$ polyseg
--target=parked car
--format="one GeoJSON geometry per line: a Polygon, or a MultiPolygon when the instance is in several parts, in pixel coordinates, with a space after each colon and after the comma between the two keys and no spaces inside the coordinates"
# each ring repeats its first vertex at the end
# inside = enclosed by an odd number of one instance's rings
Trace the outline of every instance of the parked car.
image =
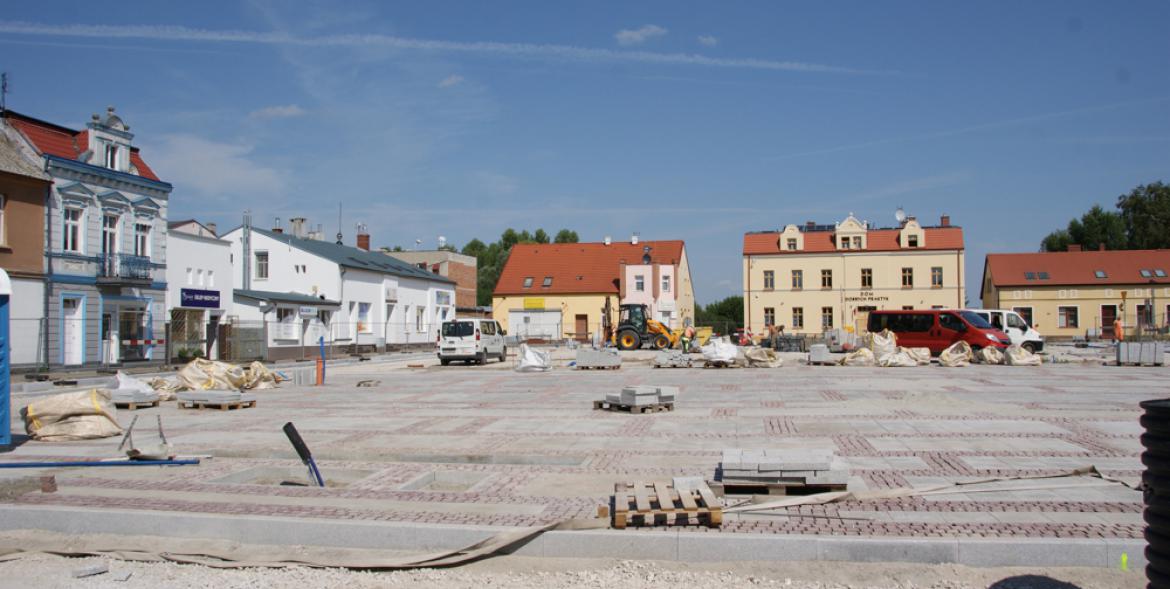
{"type": "Polygon", "coordinates": [[[1010,338],[1012,345],[1017,345],[1033,353],[1042,351],[1044,344],[1044,338],[1034,327],[1029,325],[1018,313],[1010,310],[988,309],[969,309],[979,315],[994,327],[1003,331],[1010,338]]]}
{"type": "Polygon", "coordinates": [[[495,320],[489,319],[469,318],[442,322],[436,345],[438,358],[444,367],[453,361],[474,362],[483,365],[489,357],[505,361],[507,356],[507,350],[504,340],[506,333],[495,320]]]}
{"type": "Polygon", "coordinates": [[[975,350],[986,347],[1005,348],[1012,343],[1005,333],[992,327],[990,323],[978,314],[969,310],[880,310],[870,312],[867,329],[872,333],[888,329],[896,335],[898,345],[904,347],[927,347],[935,356],[957,341],[965,341],[975,350]]]}

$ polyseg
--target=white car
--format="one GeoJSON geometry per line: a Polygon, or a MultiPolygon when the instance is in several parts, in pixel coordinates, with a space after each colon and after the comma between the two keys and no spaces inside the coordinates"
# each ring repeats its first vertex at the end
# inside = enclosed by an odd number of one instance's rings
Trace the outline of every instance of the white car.
{"type": "Polygon", "coordinates": [[[1009,337],[1012,345],[1017,345],[1033,353],[1043,351],[1044,337],[1024,320],[1017,312],[1009,310],[985,309],[969,309],[979,315],[990,323],[994,327],[1001,330],[1009,337]]]}
{"type": "Polygon", "coordinates": [[[441,364],[445,366],[452,361],[464,361],[469,363],[486,364],[488,358],[498,358],[501,362],[506,360],[507,351],[503,336],[507,334],[496,321],[489,319],[468,318],[442,322],[437,342],[437,354],[441,364]]]}

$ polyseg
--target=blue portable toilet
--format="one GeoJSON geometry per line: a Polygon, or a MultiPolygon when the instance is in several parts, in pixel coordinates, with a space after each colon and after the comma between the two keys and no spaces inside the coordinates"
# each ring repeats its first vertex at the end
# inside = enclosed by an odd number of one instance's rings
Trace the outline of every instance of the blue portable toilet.
{"type": "Polygon", "coordinates": [[[0,268],[0,446],[11,446],[10,415],[10,328],[9,322],[10,304],[12,289],[9,277],[4,269],[0,268]]]}

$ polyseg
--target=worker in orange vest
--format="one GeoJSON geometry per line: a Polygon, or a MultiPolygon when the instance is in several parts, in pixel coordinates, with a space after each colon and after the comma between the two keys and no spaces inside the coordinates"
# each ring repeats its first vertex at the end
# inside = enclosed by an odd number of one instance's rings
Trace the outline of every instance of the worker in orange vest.
{"type": "Polygon", "coordinates": [[[1114,337],[1116,341],[1120,342],[1124,342],[1124,325],[1121,317],[1116,317],[1113,325],[1114,337]]]}

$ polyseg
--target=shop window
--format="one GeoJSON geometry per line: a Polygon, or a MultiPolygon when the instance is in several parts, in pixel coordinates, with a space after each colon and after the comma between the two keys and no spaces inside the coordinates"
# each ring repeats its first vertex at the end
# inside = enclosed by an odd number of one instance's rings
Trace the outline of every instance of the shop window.
{"type": "Polygon", "coordinates": [[[1076,328],[1079,326],[1078,315],[1078,308],[1073,306],[1060,306],[1058,309],[1058,328],[1076,328]]]}
{"type": "Polygon", "coordinates": [[[868,268],[862,268],[861,271],[861,288],[873,288],[873,276],[872,269],[868,268]]]}
{"type": "Polygon", "coordinates": [[[822,329],[832,329],[834,324],[834,318],[833,307],[822,307],[822,329]]]}
{"type": "Polygon", "coordinates": [[[822,289],[828,289],[832,288],[833,279],[832,278],[832,269],[824,269],[821,271],[822,283],[822,289]]]}
{"type": "Polygon", "coordinates": [[[269,254],[265,251],[257,251],[255,254],[255,278],[258,280],[266,280],[269,276],[269,254]]]}
{"type": "Polygon", "coordinates": [[[802,290],[803,286],[803,270],[792,270],[792,290],[802,290]]]}
{"type": "Polygon", "coordinates": [[[774,271],[766,270],[763,274],[764,290],[774,290],[775,286],[774,277],[774,271]]]}
{"type": "Polygon", "coordinates": [[[931,282],[932,288],[939,288],[943,287],[943,267],[932,267],[931,272],[931,282]]]}
{"type": "Polygon", "coordinates": [[[765,326],[771,326],[775,325],[775,309],[771,307],[764,307],[764,322],[765,326]]]}
{"type": "Polygon", "coordinates": [[[804,313],[802,307],[794,307],[792,310],[792,325],[794,329],[803,329],[804,325],[804,313]]]}
{"type": "Polygon", "coordinates": [[[83,253],[83,247],[84,235],[82,223],[83,211],[78,208],[66,208],[63,212],[63,218],[64,226],[62,247],[63,251],[77,253],[83,253]]]}

